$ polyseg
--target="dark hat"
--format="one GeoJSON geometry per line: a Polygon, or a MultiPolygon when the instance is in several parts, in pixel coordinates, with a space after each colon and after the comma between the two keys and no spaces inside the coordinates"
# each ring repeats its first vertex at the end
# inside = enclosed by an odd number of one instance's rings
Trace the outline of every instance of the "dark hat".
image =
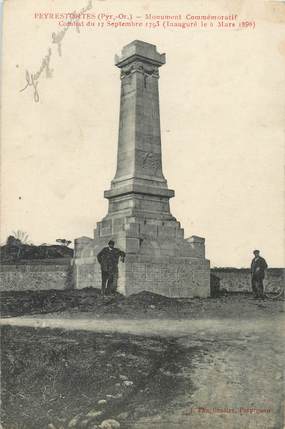
{"type": "Polygon", "coordinates": [[[260,251],[258,250],[254,250],[253,253],[255,254],[256,253],[260,253],[260,251]]]}
{"type": "Polygon", "coordinates": [[[113,244],[114,246],[115,242],[112,240],[111,240],[107,243],[109,244],[113,244]]]}

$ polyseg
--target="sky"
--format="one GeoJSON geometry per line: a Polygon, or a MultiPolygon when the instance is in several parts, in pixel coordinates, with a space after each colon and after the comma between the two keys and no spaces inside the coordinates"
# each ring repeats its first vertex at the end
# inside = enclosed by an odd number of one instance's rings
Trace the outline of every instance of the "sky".
{"type": "Polygon", "coordinates": [[[203,28],[136,28],[84,27],[78,32],[73,28],[68,30],[62,40],[60,57],[56,44],[52,42],[52,33],[62,31],[57,19],[35,20],[34,13],[79,11],[89,3],[85,0],[10,0],[4,4],[2,84],[1,173],[1,243],[15,230],[26,231],[34,244],[54,243],[57,238],[74,239],[81,236],[92,237],[94,226],[106,215],[108,207],[103,195],[115,175],[119,116],[120,82],[119,71],[114,65],[114,54],[120,54],[122,47],[136,39],[155,44],[160,53],[166,52],[166,63],[160,70],[160,107],[163,171],[170,188],[175,190],[175,196],[171,201],[171,211],[185,230],[185,236],[198,235],[206,238],[206,253],[213,266],[249,266],[253,249],[259,248],[271,267],[284,266],[284,191],[283,168],[284,161],[285,53],[285,5],[280,2],[260,1],[197,0],[191,1],[93,1],[91,13],[153,15],[191,14],[196,15],[214,14],[221,15],[238,14],[238,23],[246,20],[255,23],[255,29],[203,28]],[[26,71],[38,72],[49,48],[52,77],[47,79],[44,71],[38,81],[39,102],[34,102],[32,86],[20,92],[26,85],[26,71]]]}

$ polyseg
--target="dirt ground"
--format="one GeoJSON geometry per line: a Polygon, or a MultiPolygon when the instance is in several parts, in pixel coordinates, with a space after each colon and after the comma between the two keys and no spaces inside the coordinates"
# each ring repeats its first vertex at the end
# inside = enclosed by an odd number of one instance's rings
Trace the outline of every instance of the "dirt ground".
{"type": "Polygon", "coordinates": [[[42,291],[1,292],[1,313],[2,317],[25,315],[50,314],[54,313],[54,317],[81,317],[81,313],[87,314],[92,318],[143,318],[200,318],[226,318],[230,316],[239,318],[250,317],[266,317],[283,311],[283,301],[273,299],[259,300],[252,299],[252,294],[232,294],[215,298],[203,298],[183,299],[171,298],[148,292],[143,292],[126,297],[119,294],[102,298],[98,289],[92,288],[80,289],[82,290],[42,291]]]}
{"type": "Polygon", "coordinates": [[[2,380],[2,429],[96,429],[107,419],[115,419],[122,429],[205,429],[284,429],[284,420],[282,412],[283,386],[284,339],[282,335],[284,324],[283,301],[258,301],[246,296],[234,296],[217,299],[170,300],[151,294],[142,294],[127,300],[119,297],[104,299],[98,298],[96,308],[74,308],[59,313],[34,315],[2,319],[1,352],[2,380]]]}
{"type": "MultiPolygon", "coordinates": [[[[67,318],[103,318],[148,319],[156,318],[161,319],[220,319],[235,318],[239,319],[250,318],[270,318],[276,315],[284,312],[284,301],[269,299],[263,300],[253,299],[251,295],[230,295],[219,298],[172,299],[147,292],[143,292],[123,299],[116,297],[105,297],[104,300],[100,297],[97,298],[96,303],[85,307],[77,307],[60,312],[60,317],[67,318]]],[[[49,312],[48,317],[57,317],[58,313],[49,312]]]]}

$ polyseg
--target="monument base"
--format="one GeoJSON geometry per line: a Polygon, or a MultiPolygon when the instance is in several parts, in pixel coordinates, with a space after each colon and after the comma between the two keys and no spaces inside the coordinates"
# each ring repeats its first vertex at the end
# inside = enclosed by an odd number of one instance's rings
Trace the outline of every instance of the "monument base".
{"type": "Polygon", "coordinates": [[[94,233],[94,239],[83,237],[75,240],[75,280],[76,288],[92,287],[101,288],[101,270],[96,256],[102,248],[106,246],[110,239],[115,240],[115,246],[126,252],[125,263],[119,262],[119,271],[117,291],[127,296],[142,291],[149,291],[171,297],[208,297],[210,293],[210,263],[205,257],[205,244],[203,238],[193,236],[188,239],[184,239],[184,232],[177,220],[158,220],[154,219],[110,217],[106,216],[104,220],[98,223],[94,233]]]}

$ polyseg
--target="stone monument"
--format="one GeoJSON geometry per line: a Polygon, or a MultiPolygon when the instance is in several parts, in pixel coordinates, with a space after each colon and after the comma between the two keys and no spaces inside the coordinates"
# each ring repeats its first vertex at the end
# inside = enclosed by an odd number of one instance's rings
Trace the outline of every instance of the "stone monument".
{"type": "Polygon", "coordinates": [[[165,54],[158,53],[155,45],[136,40],[123,48],[121,56],[115,58],[115,63],[121,74],[121,88],[117,167],[116,173],[109,190],[105,191],[104,195],[109,201],[108,213],[96,226],[93,239],[84,237],[75,240],[75,282],[77,288],[90,287],[101,288],[101,272],[96,256],[109,240],[113,239],[118,247],[126,252],[126,263],[119,263],[118,291],[126,295],[146,290],[172,297],[205,297],[210,295],[210,269],[209,262],[205,257],[205,239],[195,236],[184,240],[184,231],[170,211],[169,199],[174,196],[174,191],[169,189],[162,170],[159,101],[158,83],[160,67],[165,64],[165,54]]]}

